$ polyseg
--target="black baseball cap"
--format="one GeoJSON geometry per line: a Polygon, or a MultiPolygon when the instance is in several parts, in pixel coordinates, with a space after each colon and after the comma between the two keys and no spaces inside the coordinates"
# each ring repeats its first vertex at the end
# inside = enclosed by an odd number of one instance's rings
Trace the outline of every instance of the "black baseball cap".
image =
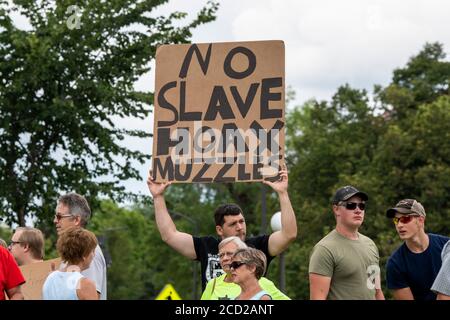
{"type": "Polygon", "coordinates": [[[335,194],[332,200],[332,204],[336,204],[340,202],[341,201],[345,201],[349,199],[354,196],[359,196],[362,200],[367,201],[369,196],[365,193],[360,191],[354,187],[349,185],[350,186],[345,186],[338,189],[335,194]]]}

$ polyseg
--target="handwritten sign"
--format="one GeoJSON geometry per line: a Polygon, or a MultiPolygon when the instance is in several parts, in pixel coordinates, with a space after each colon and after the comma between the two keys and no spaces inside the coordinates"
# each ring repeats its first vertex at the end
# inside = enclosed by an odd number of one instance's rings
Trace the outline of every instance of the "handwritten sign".
{"type": "Polygon", "coordinates": [[[156,181],[193,182],[226,182],[272,180],[276,179],[280,168],[284,163],[285,50],[283,41],[256,41],[252,42],[241,42],[171,45],[164,45],[158,48],[156,56],[155,112],[153,150],[153,174],[156,181]]]}

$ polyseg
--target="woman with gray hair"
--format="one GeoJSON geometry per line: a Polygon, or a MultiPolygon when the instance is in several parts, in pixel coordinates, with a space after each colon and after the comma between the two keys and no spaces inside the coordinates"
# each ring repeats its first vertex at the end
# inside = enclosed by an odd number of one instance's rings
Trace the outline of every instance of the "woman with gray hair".
{"type": "Polygon", "coordinates": [[[239,296],[237,296],[235,300],[272,300],[272,297],[264,290],[260,287],[258,280],[262,277],[265,272],[267,263],[266,258],[263,252],[257,249],[251,248],[244,249],[238,249],[232,257],[232,262],[230,265],[233,282],[237,284],[241,287],[241,292],[239,296]]]}
{"type": "MultiPolygon", "coordinates": [[[[201,300],[229,300],[234,299],[241,293],[241,289],[239,285],[233,283],[232,278],[230,265],[232,261],[232,257],[237,250],[247,248],[247,246],[238,236],[232,236],[224,239],[218,244],[220,264],[225,273],[210,280],[207,285],[201,297],[201,300]]],[[[259,284],[264,290],[270,294],[273,300],[290,300],[290,298],[283,293],[276,287],[272,281],[262,276],[259,280],[259,284]]]]}

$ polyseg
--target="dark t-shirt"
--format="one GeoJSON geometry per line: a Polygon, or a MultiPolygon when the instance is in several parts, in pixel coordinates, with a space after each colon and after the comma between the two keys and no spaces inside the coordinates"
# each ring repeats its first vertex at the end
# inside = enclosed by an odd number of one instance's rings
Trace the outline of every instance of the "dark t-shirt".
{"type": "Polygon", "coordinates": [[[391,256],[388,260],[386,269],[387,285],[389,289],[399,289],[409,287],[411,290],[415,300],[435,300],[437,295],[430,290],[442,264],[441,257],[441,252],[445,244],[449,239],[448,237],[432,234],[428,234],[429,238],[429,246],[423,253],[414,253],[409,250],[404,242],[391,256]]]}
{"type": "MultiPolygon", "coordinates": [[[[218,254],[218,246],[221,240],[211,236],[207,236],[205,237],[193,237],[195,250],[197,256],[196,260],[200,261],[201,265],[202,285],[202,290],[204,290],[208,281],[224,273],[220,265],[218,254]]],[[[252,237],[245,240],[245,243],[249,246],[261,250],[266,255],[267,261],[267,267],[273,258],[268,251],[268,245],[269,235],[261,235],[263,236],[252,237]]]]}

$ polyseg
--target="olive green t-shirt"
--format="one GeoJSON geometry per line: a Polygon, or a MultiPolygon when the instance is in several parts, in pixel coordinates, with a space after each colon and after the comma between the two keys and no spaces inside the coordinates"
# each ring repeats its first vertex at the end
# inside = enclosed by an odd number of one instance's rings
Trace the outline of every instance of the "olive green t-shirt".
{"type": "Polygon", "coordinates": [[[359,233],[359,238],[356,240],[351,240],[341,235],[335,230],[333,230],[316,244],[310,256],[309,273],[313,273],[329,277],[331,277],[330,289],[327,298],[329,300],[375,300],[375,282],[374,269],[379,276],[379,255],[378,250],[374,242],[369,238],[359,233]]]}

